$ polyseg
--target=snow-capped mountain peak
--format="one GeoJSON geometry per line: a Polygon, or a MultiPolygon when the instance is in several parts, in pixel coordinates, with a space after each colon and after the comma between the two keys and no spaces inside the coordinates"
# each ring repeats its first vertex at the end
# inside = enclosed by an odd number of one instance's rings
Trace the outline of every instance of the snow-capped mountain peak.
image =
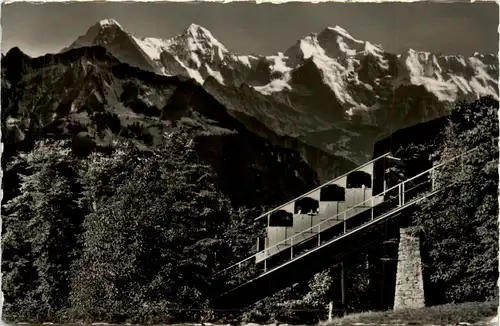
{"type": "Polygon", "coordinates": [[[102,27],[111,27],[115,26],[121,28],[123,27],[114,19],[110,18],[111,19],[105,19],[101,20],[98,24],[102,27]]]}
{"type": "Polygon", "coordinates": [[[475,97],[483,95],[491,95],[498,99],[498,57],[495,55],[484,55],[481,57],[474,55],[468,58],[456,55],[452,55],[444,56],[422,51],[417,51],[410,49],[401,55],[400,60],[405,67],[407,75],[413,85],[423,85],[426,89],[432,93],[441,101],[453,102],[460,98],[467,97],[475,97]]]}
{"type": "Polygon", "coordinates": [[[205,44],[211,47],[216,46],[217,46],[224,50],[224,51],[228,51],[227,50],[224,45],[217,40],[212,34],[209,30],[199,25],[193,23],[185,30],[184,34],[188,35],[188,37],[193,38],[199,41],[203,41],[207,43],[205,44]]]}
{"type": "Polygon", "coordinates": [[[214,77],[219,83],[224,84],[226,79],[222,70],[226,70],[225,74],[230,74],[233,81],[238,74],[229,71],[231,67],[237,70],[248,70],[257,59],[253,56],[237,56],[229,52],[225,46],[215,38],[209,30],[197,24],[190,24],[183,32],[176,36],[169,39],[165,39],[150,37],[140,38],[132,36],[134,42],[149,58],[152,61],[157,73],[168,75],[182,75],[192,78],[202,85],[208,76],[214,77]]]}
{"type": "Polygon", "coordinates": [[[123,29],[123,28],[116,20],[109,18],[100,21],[88,29],[86,33],[80,37],[68,47],[60,52],[64,52],[70,49],[89,46],[103,46],[119,60],[138,67],[145,70],[159,72],[158,68],[151,59],[138,44],[133,36],[123,29]]]}
{"type": "Polygon", "coordinates": [[[344,29],[339,26],[333,27],[327,27],[317,35],[318,42],[325,50],[328,55],[336,57],[349,56],[355,55],[358,52],[363,50],[365,42],[357,39],[352,36],[344,29]]]}
{"type": "Polygon", "coordinates": [[[180,34],[168,40],[164,40],[149,38],[137,42],[145,49],[146,53],[152,53],[151,57],[164,69],[163,73],[167,75],[173,75],[178,74],[190,77],[202,84],[208,76],[214,77],[219,83],[224,84],[225,79],[221,72],[221,67],[230,66],[235,63],[243,64],[237,57],[229,52],[223,44],[216,39],[208,29],[196,24],[192,24],[180,34]]]}
{"type": "MultiPolygon", "coordinates": [[[[215,38],[209,30],[197,24],[191,24],[183,33],[169,40],[169,47],[177,51],[187,50],[188,51],[195,52],[201,55],[217,55],[219,60],[224,60],[224,55],[228,53],[228,51],[224,45],[215,38]]],[[[211,57],[212,61],[213,57],[211,57]]]]}
{"type": "Polygon", "coordinates": [[[81,36],[71,45],[68,47],[71,48],[85,46],[100,45],[104,45],[108,43],[112,43],[115,38],[122,36],[127,34],[122,27],[116,20],[112,19],[103,19],[89,28],[85,34],[81,36]]]}
{"type": "Polygon", "coordinates": [[[363,41],[359,40],[356,39],[349,34],[346,30],[341,27],[337,25],[333,27],[328,26],[323,32],[333,32],[338,35],[344,38],[352,41],[358,43],[363,43],[363,41]]]}
{"type": "Polygon", "coordinates": [[[422,86],[440,101],[451,102],[464,97],[476,97],[489,94],[497,98],[498,56],[475,54],[469,58],[458,56],[446,56],[410,49],[398,55],[388,54],[382,46],[358,39],[338,25],[328,26],[318,33],[312,33],[300,39],[283,54],[256,56],[232,53],[207,29],[197,24],[191,24],[180,34],[169,39],[151,38],[137,38],[124,31],[120,24],[113,19],[105,19],[90,28],[86,35],[79,38],[72,46],[103,45],[121,61],[166,75],[182,75],[193,78],[202,85],[210,75],[221,85],[238,87],[245,83],[264,96],[276,96],[286,104],[290,101],[287,94],[307,90],[307,94],[316,92],[320,84],[335,95],[335,101],[347,115],[357,110],[366,111],[379,106],[380,91],[389,87],[393,89],[405,85],[422,86]]]}

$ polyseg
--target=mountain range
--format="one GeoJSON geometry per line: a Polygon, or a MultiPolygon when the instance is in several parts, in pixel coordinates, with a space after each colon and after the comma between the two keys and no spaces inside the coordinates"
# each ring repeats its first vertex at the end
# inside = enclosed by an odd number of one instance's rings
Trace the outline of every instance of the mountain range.
{"type": "MultiPolygon", "coordinates": [[[[27,134],[39,132],[41,126],[46,130],[75,130],[74,135],[84,132],[96,143],[109,143],[114,136],[127,134],[121,128],[134,129],[139,124],[147,125],[147,137],[147,143],[154,143],[154,135],[169,128],[170,121],[187,117],[181,113],[194,106],[194,111],[207,110],[207,102],[225,108],[230,116],[252,133],[274,145],[295,150],[317,173],[321,182],[371,158],[375,142],[399,129],[447,115],[452,104],[460,100],[472,100],[484,95],[491,95],[498,99],[498,55],[474,53],[471,57],[435,54],[411,49],[399,54],[389,53],[380,45],[356,39],[340,26],[329,27],[301,38],[283,52],[272,55],[246,55],[231,52],[205,28],[193,23],[182,33],[170,39],[140,38],[129,33],[114,19],[105,19],[90,27],[87,32],[59,53],[33,59],[14,48],[2,60],[2,108],[2,121],[10,138],[23,139],[27,134]],[[184,95],[161,84],[180,83],[196,90],[184,95]],[[138,69],[126,70],[113,59],[138,69]],[[179,106],[184,108],[177,113],[166,109],[179,106]],[[125,71],[143,76],[124,75],[125,71]],[[101,125],[89,132],[90,125],[101,125]],[[196,96],[200,98],[187,100],[186,96],[196,96]]],[[[213,119],[197,120],[198,124],[214,124],[213,119]]]]}
{"type": "Polygon", "coordinates": [[[498,57],[494,54],[474,54],[468,58],[458,55],[442,55],[409,49],[401,54],[390,54],[379,45],[356,39],[338,25],[301,38],[287,49],[274,55],[247,55],[232,53],[205,28],[193,23],[182,33],[170,39],[138,38],[129,33],[114,19],[106,19],[93,26],[65,50],[82,46],[101,45],[123,62],[164,75],[180,75],[194,79],[235,115],[247,119],[255,119],[277,134],[290,136],[336,156],[341,156],[358,164],[370,157],[374,141],[398,129],[445,115],[450,104],[460,100],[472,100],[484,95],[492,95],[498,99],[498,57]]]}

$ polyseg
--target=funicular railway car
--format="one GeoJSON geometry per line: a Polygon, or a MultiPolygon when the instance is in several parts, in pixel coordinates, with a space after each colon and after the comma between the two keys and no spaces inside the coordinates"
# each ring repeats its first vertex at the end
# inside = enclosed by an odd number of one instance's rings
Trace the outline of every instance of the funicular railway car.
{"type": "Polygon", "coordinates": [[[398,159],[396,159],[388,153],[358,167],[352,171],[334,179],[327,183],[289,202],[262,215],[256,219],[266,219],[266,237],[258,239],[257,250],[254,262],[258,263],[267,260],[271,257],[285,251],[289,252],[291,247],[315,240],[316,244],[321,242],[319,234],[323,234],[324,241],[330,230],[334,231],[339,226],[345,227],[344,220],[348,220],[374,206],[378,205],[384,201],[384,195],[377,195],[383,191],[385,182],[384,177],[385,170],[398,159]]]}

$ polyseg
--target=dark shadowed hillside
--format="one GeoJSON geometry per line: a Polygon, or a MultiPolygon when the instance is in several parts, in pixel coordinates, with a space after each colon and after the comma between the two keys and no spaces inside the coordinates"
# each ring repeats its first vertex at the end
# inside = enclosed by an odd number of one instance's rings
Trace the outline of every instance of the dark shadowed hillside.
{"type": "MultiPolygon", "coordinates": [[[[92,47],[68,51],[58,55],[48,55],[33,59],[26,56],[16,48],[11,50],[3,60],[4,89],[2,121],[5,127],[4,138],[6,142],[29,147],[33,140],[44,136],[71,137],[84,147],[106,147],[117,137],[134,138],[145,147],[157,146],[159,135],[179,125],[187,125],[195,129],[212,129],[214,134],[225,133],[217,128],[244,132],[245,136],[256,133],[278,146],[297,150],[302,158],[320,175],[320,180],[325,181],[352,168],[353,162],[331,155],[291,137],[279,136],[254,119],[257,124],[251,125],[251,133],[237,120],[231,117],[225,107],[216,101],[197,84],[183,77],[166,77],[140,70],[118,62],[102,48],[92,47]]],[[[235,116],[246,122],[251,117],[245,118],[242,114],[235,116]]]]}
{"type": "MultiPolygon", "coordinates": [[[[88,47],[32,59],[15,48],[2,58],[2,125],[5,150],[2,162],[4,169],[3,187],[5,194],[3,201],[4,233],[3,270],[7,280],[2,286],[6,296],[6,318],[13,322],[72,321],[76,320],[147,321],[134,313],[136,301],[124,299],[121,313],[114,305],[118,298],[100,293],[101,284],[81,275],[96,275],[95,266],[104,266],[122,276],[109,281],[105,287],[129,291],[131,286],[150,284],[159,290],[155,296],[158,302],[149,304],[168,304],[174,294],[165,292],[167,288],[182,292],[182,287],[168,278],[160,282],[172,263],[186,265],[185,272],[178,272],[179,284],[190,284],[193,294],[208,286],[210,276],[220,263],[228,263],[248,253],[258,236],[252,227],[252,217],[263,209],[290,199],[318,185],[317,175],[296,151],[281,147],[250,131],[199,85],[183,78],[159,76],[119,62],[102,47],[88,47]],[[185,251],[171,252],[173,246],[181,246],[185,251]],[[207,251],[219,256],[208,259],[204,256],[207,251]],[[92,304],[91,297],[100,298],[100,304],[92,304]],[[71,250],[62,250],[62,244],[69,244],[71,250]],[[127,274],[127,269],[143,272],[127,274]],[[134,246],[140,246],[141,250],[129,251],[134,246]],[[90,313],[87,304],[96,308],[90,313]],[[158,233],[157,228],[171,231],[158,233]]],[[[190,320],[197,315],[179,313],[175,315],[151,317],[151,321],[190,320]]],[[[188,303],[196,305],[206,299],[191,302],[191,292],[183,292],[188,303]]]]}
{"type": "MultiPolygon", "coordinates": [[[[28,57],[16,48],[12,50],[3,58],[2,65],[3,84],[2,113],[3,140],[6,144],[4,162],[21,150],[29,150],[35,141],[44,138],[72,138],[73,150],[83,156],[95,150],[102,151],[109,150],[117,139],[132,139],[140,148],[147,150],[155,148],[161,140],[162,135],[181,128],[187,130],[200,141],[199,151],[204,160],[216,169],[220,177],[221,186],[237,204],[262,205],[280,202],[311,188],[317,183],[316,174],[302,159],[300,154],[292,150],[280,147],[248,130],[243,124],[228,114],[227,110],[200,86],[184,78],[159,76],[119,62],[100,47],[78,48],[58,55],[48,55],[33,59],[28,57]]],[[[270,131],[258,126],[264,136],[273,135],[270,131]]],[[[327,164],[335,164],[334,160],[324,153],[327,164]]],[[[280,137],[274,136],[275,142],[284,142],[280,137]]]]}

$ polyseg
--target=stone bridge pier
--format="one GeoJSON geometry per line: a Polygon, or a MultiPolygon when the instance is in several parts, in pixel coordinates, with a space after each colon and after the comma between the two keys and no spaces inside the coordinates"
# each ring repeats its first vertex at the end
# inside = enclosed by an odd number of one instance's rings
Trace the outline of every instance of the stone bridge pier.
{"type": "Polygon", "coordinates": [[[394,303],[394,310],[409,308],[421,308],[425,306],[425,302],[423,282],[422,265],[420,250],[420,243],[419,238],[411,235],[411,228],[402,228],[400,231],[400,237],[398,253],[398,257],[395,292],[394,303]]]}

